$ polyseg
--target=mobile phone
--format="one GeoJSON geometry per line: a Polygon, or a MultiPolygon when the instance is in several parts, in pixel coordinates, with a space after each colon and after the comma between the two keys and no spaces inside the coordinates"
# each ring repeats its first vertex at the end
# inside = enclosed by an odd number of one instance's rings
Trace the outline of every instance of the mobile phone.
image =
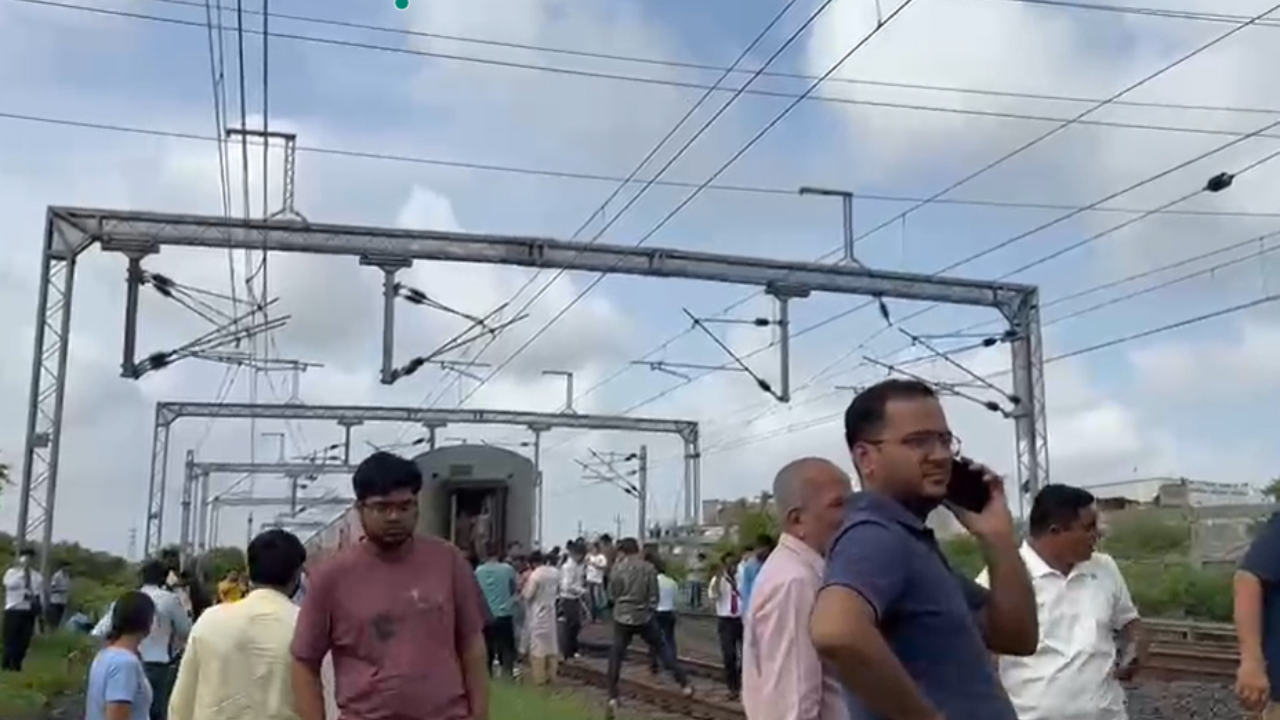
{"type": "Polygon", "coordinates": [[[956,458],[952,460],[951,472],[945,499],[948,502],[971,512],[981,512],[991,500],[991,491],[982,472],[972,467],[966,459],[956,458]]]}

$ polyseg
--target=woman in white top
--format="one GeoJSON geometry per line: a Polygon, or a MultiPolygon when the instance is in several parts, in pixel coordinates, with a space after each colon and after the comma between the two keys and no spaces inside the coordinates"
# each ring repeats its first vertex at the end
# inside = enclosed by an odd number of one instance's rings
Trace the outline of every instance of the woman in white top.
{"type": "Polygon", "coordinates": [[[558,668],[559,650],[556,605],[561,574],[558,569],[547,564],[545,556],[538,550],[529,555],[529,564],[533,569],[525,583],[521,595],[526,604],[525,620],[526,624],[527,650],[532,681],[536,685],[543,685],[554,679],[558,668]]]}
{"type": "MultiPolygon", "coordinates": [[[[653,620],[657,626],[663,643],[671,649],[672,658],[678,656],[676,641],[676,621],[675,603],[678,590],[678,585],[674,579],[667,575],[664,561],[655,555],[650,555],[648,559],[658,572],[658,597],[653,620]]],[[[659,670],[658,657],[656,648],[650,647],[649,664],[651,673],[657,674],[659,670]]]]}

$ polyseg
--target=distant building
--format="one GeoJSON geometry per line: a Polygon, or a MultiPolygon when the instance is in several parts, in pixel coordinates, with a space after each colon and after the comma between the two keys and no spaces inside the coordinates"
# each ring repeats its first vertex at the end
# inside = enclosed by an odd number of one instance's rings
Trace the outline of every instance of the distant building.
{"type": "Polygon", "coordinates": [[[1165,507],[1200,507],[1255,504],[1268,502],[1257,489],[1246,483],[1221,483],[1173,477],[1153,477],[1084,486],[1092,492],[1104,508],[1121,508],[1135,505],[1165,507]]]}

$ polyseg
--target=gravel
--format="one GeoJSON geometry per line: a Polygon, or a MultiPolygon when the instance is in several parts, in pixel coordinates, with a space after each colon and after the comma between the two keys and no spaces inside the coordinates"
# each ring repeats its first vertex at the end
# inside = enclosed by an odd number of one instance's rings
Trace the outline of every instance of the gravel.
{"type": "Polygon", "coordinates": [[[1129,720],[1245,720],[1248,716],[1242,711],[1231,687],[1223,683],[1184,681],[1175,682],[1148,680],[1128,687],[1129,720]]]}

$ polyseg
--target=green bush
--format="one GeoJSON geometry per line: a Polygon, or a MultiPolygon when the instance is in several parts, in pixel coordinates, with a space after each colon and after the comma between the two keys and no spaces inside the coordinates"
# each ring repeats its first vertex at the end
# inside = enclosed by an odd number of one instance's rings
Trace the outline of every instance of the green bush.
{"type": "Polygon", "coordinates": [[[8,720],[24,720],[43,716],[56,698],[80,691],[86,681],[88,665],[91,661],[94,650],[92,643],[86,636],[62,632],[38,636],[34,641],[22,672],[0,674],[0,716],[8,720]]]}

